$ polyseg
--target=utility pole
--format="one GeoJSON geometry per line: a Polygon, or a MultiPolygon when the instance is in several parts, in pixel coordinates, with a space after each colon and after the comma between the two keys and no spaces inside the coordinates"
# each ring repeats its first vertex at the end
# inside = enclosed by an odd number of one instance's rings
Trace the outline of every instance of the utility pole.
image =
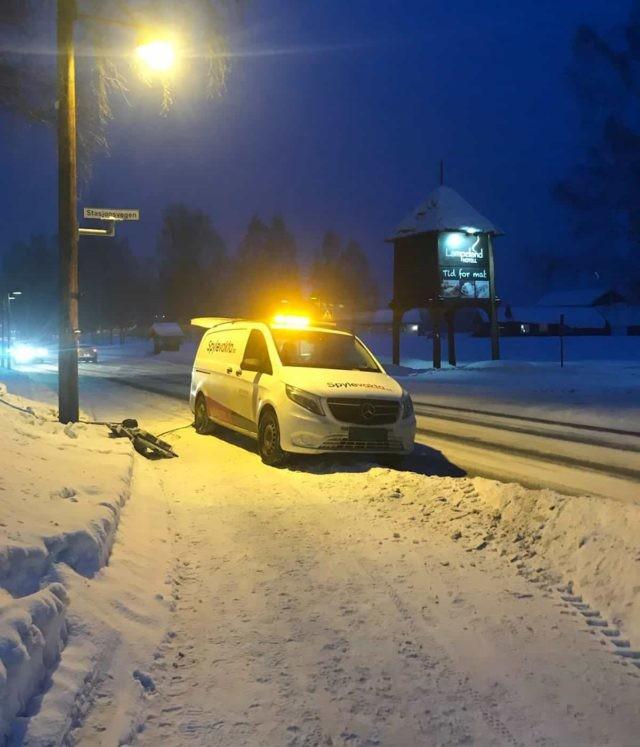
{"type": "Polygon", "coordinates": [[[58,113],[58,229],[59,251],[59,328],[58,389],[59,421],[63,423],[78,421],[79,415],[77,342],[78,316],[78,255],[76,129],[75,67],[73,32],[76,15],[76,0],[57,0],[58,113]]]}
{"type": "Polygon", "coordinates": [[[1,338],[0,343],[1,347],[0,352],[0,364],[3,368],[5,365],[5,318],[4,297],[3,293],[0,303],[1,327],[1,338]]]}
{"type": "Polygon", "coordinates": [[[12,354],[11,337],[11,301],[12,297],[9,292],[6,296],[6,312],[7,334],[7,348],[6,365],[7,369],[11,370],[11,358],[12,354]]]}
{"type": "Polygon", "coordinates": [[[500,354],[499,327],[495,285],[494,262],[492,236],[488,234],[487,238],[488,246],[489,272],[490,294],[490,322],[491,344],[491,356],[492,360],[500,360],[500,354]]]}

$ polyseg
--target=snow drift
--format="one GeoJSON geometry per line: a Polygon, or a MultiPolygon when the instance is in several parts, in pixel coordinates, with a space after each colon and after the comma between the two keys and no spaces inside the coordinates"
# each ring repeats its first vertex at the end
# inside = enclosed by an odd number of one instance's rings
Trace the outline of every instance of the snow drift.
{"type": "Polygon", "coordinates": [[[52,412],[35,403],[8,395],[4,386],[0,385],[0,493],[2,498],[0,504],[0,739],[7,734],[15,717],[25,712],[31,699],[41,688],[58,660],[67,636],[66,611],[69,600],[65,588],[59,581],[58,565],[64,563],[83,576],[92,576],[107,562],[117,527],[121,509],[129,496],[133,455],[129,442],[110,441],[103,427],[78,424],[64,426],[56,422],[52,412]]]}

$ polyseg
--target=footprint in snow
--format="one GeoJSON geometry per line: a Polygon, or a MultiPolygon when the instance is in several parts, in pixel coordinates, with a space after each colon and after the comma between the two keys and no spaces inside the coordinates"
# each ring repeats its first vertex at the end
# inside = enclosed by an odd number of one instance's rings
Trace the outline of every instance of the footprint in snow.
{"type": "Polygon", "coordinates": [[[73,502],[77,502],[76,493],[75,489],[64,486],[58,491],[51,493],[51,497],[59,497],[65,499],[71,500],[73,502]]]}

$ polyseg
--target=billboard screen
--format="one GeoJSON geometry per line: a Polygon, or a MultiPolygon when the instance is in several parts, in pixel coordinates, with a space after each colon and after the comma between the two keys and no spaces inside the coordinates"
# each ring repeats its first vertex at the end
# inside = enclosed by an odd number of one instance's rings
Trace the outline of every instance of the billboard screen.
{"type": "Polygon", "coordinates": [[[438,235],[438,250],[440,289],[441,296],[445,299],[490,299],[489,249],[487,235],[471,235],[461,232],[445,232],[438,235]]]}

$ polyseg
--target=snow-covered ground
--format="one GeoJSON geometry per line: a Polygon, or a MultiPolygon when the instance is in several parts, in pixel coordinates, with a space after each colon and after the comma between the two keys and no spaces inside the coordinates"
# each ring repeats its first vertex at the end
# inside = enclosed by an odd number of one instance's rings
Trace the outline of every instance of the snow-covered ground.
{"type": "MultiPolygon", "coordinates": [[[[50,421],[56,376],[46,365],[4,376],[11,390],[47,402],[47,406],[3,395],[2,402],[34,408],[35,416],[1,405],[2,486],[0,649],[0,698],[5,726],[14,716],[12,744],[333,745],[465,744],[635,745],[640,731],[640,500],[572,495],[468,476],[431,445],[420,445],[405,471],[384,470],[365,461],[342,458],[301,459],[291,469],[275,470],[262,465],[251,442],[226,433],[201,438],[188,427],[167,434],[180,458],[149,463],[95,425],[65,428],[50,421]],[[32,549],[11,569],[14,547],[32,549]]],[[[134,416],[155,433],[189,424],[184,385],[194,348],[153,357],[139,344],[102,350],[99,365],[82,367],[82,408],[92,420],[134,416]]],[[[549,364],[522,365],[524,382],[514,383],[515,363],[432,372],[416,360],[399,374],[427,403],[477,408],[480,400],[531,417],[531,387],[549,385],[548,411],[589,424],[597,396],[579,409],[562,402],[566,378],[548,381],[549,364]]],[[[630,358],[602,391],[603,414],[611,390],[615,423],[629,425],[623,406],[636,411],[637,368],[630,358]]],[[[585,361],[577,383],[598,379],[598,365],[585,361]]]]}
{"type": "MultiPolygon", "coordinates": [[[[82,700],[109,661],[113,640],[124,629],[129,640],[137,636],[137,650],[147,640],[153,649],[153,637],[146,628],[135,631],[135,619],[122,623],[129,615],[127,596],[154,576],[163,565],[151,562],[156,548],[145,548],[143,540],[154,520],[145,514],[148,479],[139,486],[145,465],[139,465],[133,476],[134,453],[128,440],[111,440],[103,426],[76,424],[65,427],[57,423],[52,408],[7,394],[3,384],[0,390],[0,490],[3,496],[0,505],[0,741],[12,731],[14,743],[47,743],[48,734],[64,734],[82,712],[82,700]],[[116,541],[118,524],[133,491],[137,497],[128,517],[140,516],[138,528],[131,523],[116,541]],[[104,570],[114,546],[128,536],[130,540],[119,568],[104,570]],[[51,698],[42,711],[39,696],[50,687],[51,698]]],[[[162,617],[162,607],[149,596],[139,613],[149,619],[162,617]]]]}
{"type": "MultiPolygon", "coordinates": [[[[157,464],[171,513],[173,610],[168,631],[148,672],[153,681],[140,716],[140,744],[294,744],[635,744],[639,722],[640,671],[631,657],[639,643],[637,538],[640,508],[573,498],[486,481],[400,473],[350,461],[310,460],[286,471],[266,470],[249,444],[238,438],[199,437],[187,429],[172,436],[181,459],[157,464]]],[[[90,716],[81,733],[88,742],[107,724],[108,708],[95,719],[90,716]]]]}
{"type": "Polygon", "coordinates": [[[574,422],[638,428],[640,420],[640,336],[565,337],[565,367],[559,366],[559,340],[553,337],[505,338],[501,339],[501,361],[490,361],[490,340],[463,334],[457,335],[458,366],[452,369],[447,362],[446,340],[443,345],[443,367],[439,370],[432,369],[432,341],[422,337],[403,334],[401,344],[401,367],[391,366],[391,335],[375,333],[362,335],[391,372],[399,378],[418,400],[503,412],[548,416],[574,422]]]}

